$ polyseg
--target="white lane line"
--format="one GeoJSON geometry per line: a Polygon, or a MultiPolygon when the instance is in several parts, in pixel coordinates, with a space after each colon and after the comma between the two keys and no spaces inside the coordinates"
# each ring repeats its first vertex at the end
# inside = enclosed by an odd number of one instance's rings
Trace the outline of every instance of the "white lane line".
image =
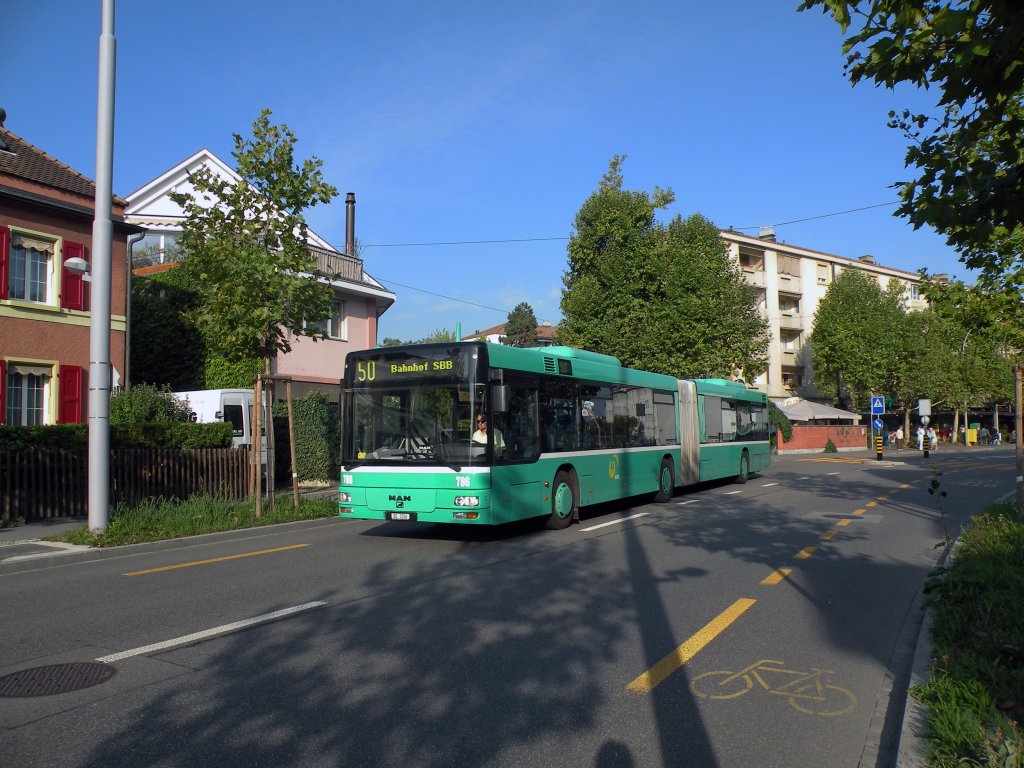
{"type": "Polygon", "coordinates": [[[836,472],[832,472],[826,474],[828,475],[837,475],[841,473],[837,471],[836,472]]]}
{"type": "Polygon", "coordinates": [[[770,487],[778,485],[780,483],[768,483],[766,484],[762,484],[761,488],[762,487],[770,487]]]}
{"type": "Polygon", "coordinates": [[[677,502],[677,505],[687,505],[691,504],[698,503],[699,500],[695,499],[693,500],[684,501],[680,502],[677,502]]]}
{"type": "Polygon", "coordinates": [[[580,529],[581,532],[586,532],[609,526],[618,524],[650,514],[645,512],[636,514],[608,522],[595,525],[580,529]]]}
{"type": "Polygon", "coordinates": [[[733,495],[742,493],[742,491],[731,491],[723,494],[724,495],[733,495]]]}
{"type": "Polygon", "coordinates": [[[97,658],[97,662],[110,663],[131,657],[164,650],[222,634],[246,627],[266,622],[302,611],[326,605],[326,601],[315,601],[276,611],[266,614],[239,621],[169,640],[97,658]]]}
{"type": "Polygon", "coordinates": [[[810,478],[810,476],[806,476],[798,478],[797,479],[798,481],[811,479],[810,478]]]}

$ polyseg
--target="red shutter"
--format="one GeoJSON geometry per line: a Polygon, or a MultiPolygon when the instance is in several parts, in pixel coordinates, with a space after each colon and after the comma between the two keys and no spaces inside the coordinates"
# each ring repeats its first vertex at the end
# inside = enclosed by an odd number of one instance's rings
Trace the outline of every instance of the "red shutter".
{"type": "Polygon", "coordinates": [[[82,414],[83,369],[81,366],[59,365],[59,398],[58,423],[82,423],[82,414]]]}
{"type": "Polygon", "coordinates": [[[0,425],[5,424],[6,410],[6,403],[5,399],[6,391],[6,362],[0,359],[0,425]]]}
{"type": "MultiPolygon", "coordinates": [[[[85,310],[84,279],[82,274],[75,273],[65,267],[62,269],[61,296],[60,307],[78,310],[85,310]]],[[[72,258],[85,258],[85,248],[81,244],[65,241],[63,245],[63,258],[64,262],[72,258]]]]}
{"type": "MultiPolygon", "coordinates": [[[[0,299],[4,299],[8,298],[9,270],[10,232],[8,227],[0,226],[0,299]]],[[[0,423],[2,423],[2,415],[0,415],[0,423]]],[[[0,389],[2,389],[3,384],[0,384],[0,389]]]]}

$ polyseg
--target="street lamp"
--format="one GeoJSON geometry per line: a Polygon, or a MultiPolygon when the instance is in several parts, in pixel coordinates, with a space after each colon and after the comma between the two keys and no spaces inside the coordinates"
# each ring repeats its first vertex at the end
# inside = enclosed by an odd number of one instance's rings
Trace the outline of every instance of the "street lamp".
{"type": "Polygon", "coordinates": [[[69,259],[64,260],[63,265],[65,268],[74,273],[82,276],[85,282],[91,282],[92,279],[90,274],[91,266],[84,258],[78,257],[74,257],[69,259]]]}

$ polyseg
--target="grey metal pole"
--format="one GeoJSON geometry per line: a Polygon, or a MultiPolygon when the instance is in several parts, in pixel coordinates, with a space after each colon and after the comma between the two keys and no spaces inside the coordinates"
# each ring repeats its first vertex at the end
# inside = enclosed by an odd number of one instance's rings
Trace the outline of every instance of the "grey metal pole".
{"type": "Polygon", "coordinates": [[[107,527],[109,515],[110,451],[109,419],[111,386],[110,337],[112,258],[112,226],[111,214],[116,43],[114,35],[114,0],[102,0],[102,23],[99,44],[99,67],[97,113],[95,206],[92,239],[92,271],[88,413],[89,433],[88,492],[88,526],[90,531],[103,531],[107,527]]]}

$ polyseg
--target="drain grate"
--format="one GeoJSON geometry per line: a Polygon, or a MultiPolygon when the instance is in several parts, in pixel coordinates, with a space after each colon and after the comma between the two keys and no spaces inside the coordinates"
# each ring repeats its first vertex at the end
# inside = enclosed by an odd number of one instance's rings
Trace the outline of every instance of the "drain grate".
{"type": "Polygon", "coordinates": [[[0,677],[0,698],[15,698],[54,695],[85,689],[105,682],[115,675],[116,671],[114,667],[104,663],[92,662],[78,662],[49,665],[27,669],[0,677]]]}

